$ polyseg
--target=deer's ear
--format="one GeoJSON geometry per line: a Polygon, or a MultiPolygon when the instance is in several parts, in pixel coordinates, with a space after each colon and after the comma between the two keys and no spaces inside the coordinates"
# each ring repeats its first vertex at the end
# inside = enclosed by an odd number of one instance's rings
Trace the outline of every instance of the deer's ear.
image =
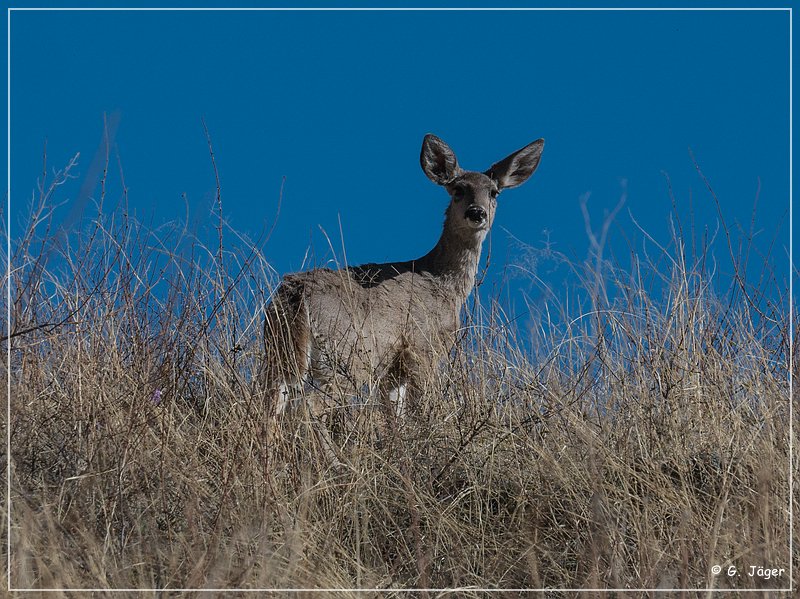
{"type": "Polygon", "coordinates": [[[432,134],[427,134],[423,141],[420,158],[421,167],[430,180],[439,185],[445,185],[453,181],[462,171],[457,162],[456,156],[452,150],[443,140],[432,134]]]}
{"type": "Polygon", "coordinates": [[[488,169],[485,174],[496,181],[500,189],[511,188],[521,185],[531,176],[538,166],[544,144],[544,138],[535,141],[498,162],[488,169]]]}

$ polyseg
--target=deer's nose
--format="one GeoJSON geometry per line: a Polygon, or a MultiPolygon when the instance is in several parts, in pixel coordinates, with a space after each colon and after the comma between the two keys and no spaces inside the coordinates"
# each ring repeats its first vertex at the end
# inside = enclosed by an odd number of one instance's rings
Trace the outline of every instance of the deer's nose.
{"type": "Polygon", "coordinates": [[[465,217],[469,220],[476,224],[480,224],[484,223],[487,219],[487,214],[485,209],[477,205],[473,205],[468,208],[465,212],[465,217]]]}

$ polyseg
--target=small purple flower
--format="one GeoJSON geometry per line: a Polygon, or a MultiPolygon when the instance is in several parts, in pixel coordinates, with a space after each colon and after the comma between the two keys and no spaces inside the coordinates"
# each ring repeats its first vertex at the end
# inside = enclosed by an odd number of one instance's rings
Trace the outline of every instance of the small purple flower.
{"type": "Polygon", "coordinates": [[[153,392],[151,399],[151,400],[154,405],[159,405],[161,401],[162,390],[158,388],[153,392]]]}

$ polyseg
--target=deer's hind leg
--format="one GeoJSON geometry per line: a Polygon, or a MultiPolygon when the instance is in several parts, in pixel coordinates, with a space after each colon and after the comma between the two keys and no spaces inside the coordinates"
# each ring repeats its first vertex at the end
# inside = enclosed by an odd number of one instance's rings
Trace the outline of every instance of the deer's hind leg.
{"type": "Polygon", "coordinates": [[[307,421],[328,463],[338,468],[342,465],[325,424],[321,421],[319,399],[312,395],[306,399],[304,392],[304,386],[310,374],[315,374],[318,370],[315,366],[315,341],[307,308],[301,292],[287,284],[280,288],[268,310],[264,334],[268,366],[267,399],[270,403],[270,439],[273,444],[279,437],[280,421],[285,413],[294,411],[298,396],[302,396],[303,413],[307,415],[307,421]]]}
{"type": "Polygon", "coordinates": [[[302,287],[292,282],[284,281],[276,292],[271,303],[267,307],[264,325],[264,364],[263,375],[266,392],[264,399],[266,404],[265,439],[268,460],[275,459],[286,468],[294,452],[286,416],[292,409],[302,391],[309,368],[309,343],[310,339],[307,312],[303,298],[302,287]]]}
{"type": "Polygon", "coordinates": [[[272,303],[268,306],[264,327],[267,399],[271,417],[281,416],[290,405],[294,395],[301,392],[310,367],[311,338],[308,314],[302,295],[302,290],[283,283],[278,290],[272,303]]]}

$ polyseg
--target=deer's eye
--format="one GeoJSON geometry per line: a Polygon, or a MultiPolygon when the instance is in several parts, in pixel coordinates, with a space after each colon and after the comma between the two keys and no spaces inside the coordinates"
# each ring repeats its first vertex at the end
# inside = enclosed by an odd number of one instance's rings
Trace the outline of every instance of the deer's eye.
{"type": "Polygon", "coordinates": [[[495,189],[491,189],[490,192],[489,192],[492,199],[496,199],[499,193],[499,190],[495,189]]]}
{"type": "Polygon", "coordinates": [[[457,202],[463,199],[464,195],[464,191],[463,187],[457,187],[453,189],[452,195],[453,199],[457,202]]]}

